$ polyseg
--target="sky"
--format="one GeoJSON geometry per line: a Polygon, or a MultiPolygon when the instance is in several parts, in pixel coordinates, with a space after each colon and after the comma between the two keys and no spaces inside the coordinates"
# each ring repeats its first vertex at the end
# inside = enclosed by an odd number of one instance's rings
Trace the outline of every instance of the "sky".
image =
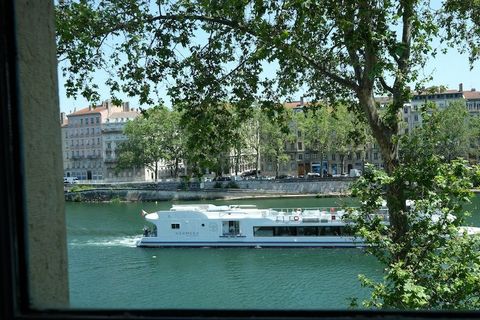
{"type": "MultiPolygon", "coordinates": [[[[463,82],[463,87],[465,91],[469,90],[473,88],[480,90],[480,62],[477,62],[471,71],[467,55],[458,53],[456,49],[449,49],[446,54],[439,53],[436,57],[429,60],[427,65],[423,71],[423,76],[427,77],[430,73],[434,79],[426,85],[428,86],[438,86],[443,85],[450,89],[458,89],[459,84],[463,82]]],[[[74,111],[88,106],[88,102],[82,97],[72,98],[67,98],[64,86],[65,80],[59,71],[59,95],[61,112],[65,112],[68,114],[74,111]]],[[[100,94],[103,100],[109,99],[109,91],[107,87],[101,84],[103,76],[99,73],[97,78],[99,82],[100,90],[100,94]]],[[[149,106],[141,106],[136,98],[118,95],[122,100],[130,102],[130,107],[135,108],[139,107],[146,108],[149,106]]],[[[160,94],[168,107],[170,104],[164,89],[160,94]]],[[[263,72],[273,74],[276,70],[266,70],[263,72]]],[[[293,97],[300,101],[301,92],[299,92],[297,97],[293,97]]],[[[272,65],[268,68],[274,68],[272,65]]]]}

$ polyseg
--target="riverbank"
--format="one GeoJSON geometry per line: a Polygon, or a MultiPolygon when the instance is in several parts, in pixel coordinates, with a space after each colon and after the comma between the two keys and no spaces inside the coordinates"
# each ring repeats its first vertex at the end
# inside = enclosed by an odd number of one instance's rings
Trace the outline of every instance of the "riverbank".
{"type": "Polygon", "coordinates": [[[286,198],[317,197],[319,198],[348,196],[348,193],[330,193],[326,194],[306,193],[299,194],[297,193],[284,193],[260,191],[256,190],[247,191],[231,190],[227,191],[223,190],[182,191],[160,191],[138,190],[102,190],[97,189],[93,190],[86,190],[75,192],[69,192],[65,193],[65,200],[72,202],[121,202],[125,201],[130,202],[169,201],[176,201],[183,200],[187,201],[204,200],[226,200],[249,199],[286,198]]]}
{"type": "Polygon", "coordinates": [[[340,197],[349,195],[349,186],[353,180],[342,180],[309,181],[301,182],[257,181],[238,181],[234,183],[213,183],[191,184],[187,186],[168,183],[147,183],[141,184],[83,185],[75,186],[65,192],[65,200],[75,202],[98,202],[121,201],[135,202],[140,201],[204,200],[229,200],[263,198],[326,197],[340,197]]]}

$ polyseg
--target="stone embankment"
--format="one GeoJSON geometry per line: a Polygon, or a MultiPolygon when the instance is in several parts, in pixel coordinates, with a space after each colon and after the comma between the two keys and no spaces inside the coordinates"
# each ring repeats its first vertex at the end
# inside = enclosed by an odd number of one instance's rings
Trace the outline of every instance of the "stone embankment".
{"type": "Polygon", "coordinates": [[[347,195],[349,187],[353,180],[348,178],[334,179],[298,180],[249,180],[230,182],[179,183],[175,182],[104,184],[74,186],[73,188],[66,188],[65,197],[66,201],[96,202],[111,201],[157,201],[180,200],[203,200],[226,199],[259,198],[311,196],[334,196],[347,195]]]}

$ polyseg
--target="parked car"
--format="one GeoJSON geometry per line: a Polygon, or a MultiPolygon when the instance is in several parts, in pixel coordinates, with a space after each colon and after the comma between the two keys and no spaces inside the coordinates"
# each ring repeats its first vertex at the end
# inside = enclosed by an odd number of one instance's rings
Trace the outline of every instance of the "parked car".
{"type": "Polygon", "coordinates": [[[319,178],[321,177],[320,173],[316,172],[310,172],[308,173],[307,174],[307,178],[319,178]]]}
{"type": "Polygon", "coordinates": [[[76,177],[64,177],[64,184],[73,184],[78,183],[78,178],[76,177]]]}
{"type": "MultiPolygon", "coordinates": [[[[246,177],[258,176],[257,175],[257,170],[248,170],[241,173],[241,176],[245,178],[246,177]]],[[[258,170],[258,175],[260,175],[260,170],[258,170]]]]}
{"type": "Polygon", "coordinates": [[[357,169],[351,169],[350,172],[349,176],[352,177],[357,177],[361,176],[361,170],[357,169]]]}
{"type": "Polygon", "coordinates": [[[212,180],[215,181],[231,181],[231,178],[227,176],[219,176],[217,177],[216,177],[212,180]]]}

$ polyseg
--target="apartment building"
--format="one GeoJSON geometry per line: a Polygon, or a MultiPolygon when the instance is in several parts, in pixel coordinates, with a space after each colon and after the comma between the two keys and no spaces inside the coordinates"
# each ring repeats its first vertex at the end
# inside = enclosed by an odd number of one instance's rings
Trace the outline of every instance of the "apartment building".
{"type": "Polygon", "coordinates": [[[427,90],[424,92],[418,92],[413,95],[411,103],[404,107],[404,120],[407,125],[407,132],[422,124],[421,106],[428,102],[432,102],[440,109],[447,107],[450,103],[457,102],[464,103],[467,109],[471,115],[480,115],[480,92],[473,88],[469,90],[464,90],[462,82],[460,83],[457,90],[453,89],[448,89],[438,88],[435,90],[427,90]]]}
{"type": "MultiPolygon", "coordinates": [[[[304,133],[300,130],[295,122],[291,122],[289,126],[291,131],[295,137],[294,141],[285,142],[285,150],[288,160],[283,162],[279,165],[279,175],[298,176],[303,176],[309,173],[316,173],[325,175],[332,175],[349,174],[352,169],[355,169],[363,171],[365,164],[370,163],[379,168],[383,168],[383,162],[380,151],[377,144],[373,143],[368,143],[361,146],[356,146],[342,152],[327,152],[323,153],[308,149],[305,144],[304,137],[304,133]]],[[[261,161],[262,174],[274,176],[276,172],[276,163],[271,159],[266,158],[261,161]]],[[[290,102],[283,104],[286,108],[291,109],[294,114],[303,112],[309,105],[302,100],[290,102]]]]}
{"type": "MultiPolygon", "coordinates": [[[[87,107],[79,110],[75,110],[71,113],[67,115],[61,113],[62,147],[63,152],[64,174],[65,177],[76,177],[81,181],[100,181],[117,180],[119,176],[124,177],[134,175],[128,170],[125,172],[116,172],[112,169],[114,165],[115,149],[118,144],[126,138],[122,135],[123,127],[127,121],[134,119],[138,115],[137,111],[130,110],[128,102],[119,106],[114,104],[110,101],[106,101],[99,105],[87,107]]],[[[134,176],[141,180],[145,179],[145,173],[139,175],[136,171],[134,176]]]]}
{"type": "Polygon", "coordinates": [[[117,158],[117,147],[123,142],[127,140],[126,136],[123,133],[124,128],[128,121],[134,120],[134,119],[141,114],[136,110],[131,110],[128,105],[126,102],[121,112],[114,112],[107,116],[102,124],[101,132],[102,134],[102,155],[104,163],[104,181],[107,182],[134,181],[147,181],[151,180],[151,174],[149,169],[144,167],[136,167],[128,169],[119,170],[116,168],[117,158]]]}

